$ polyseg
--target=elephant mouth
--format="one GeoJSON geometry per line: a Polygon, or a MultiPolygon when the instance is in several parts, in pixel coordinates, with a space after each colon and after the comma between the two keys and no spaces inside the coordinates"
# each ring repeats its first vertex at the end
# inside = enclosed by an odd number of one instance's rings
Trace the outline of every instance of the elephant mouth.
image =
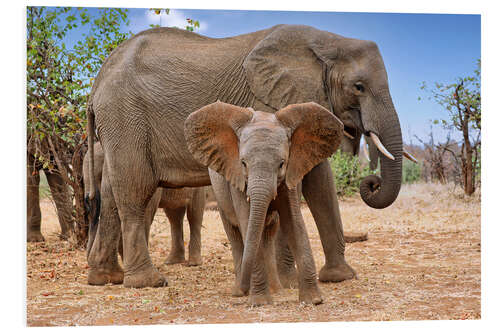
{"type": "Polygon", "coordinates": [[[344,126],[344,135],[350,139],[352,140],[353,139],[357,136],[357,132],[358,132],[357,128],[352,127],[344,126]]]}

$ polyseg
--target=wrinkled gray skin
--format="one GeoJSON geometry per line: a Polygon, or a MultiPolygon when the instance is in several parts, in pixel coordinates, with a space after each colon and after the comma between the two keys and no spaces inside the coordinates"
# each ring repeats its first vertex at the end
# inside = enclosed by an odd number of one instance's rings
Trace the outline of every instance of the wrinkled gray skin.
{"type": "MultiPolygon", "coordinates": [[[[89,142],[93,141],[96,128],[109,166],[109,189],[101,189],[115,192],[114,201],[102,205],[117,217],[108,219],[105,226],[101,223],[88,258],[91,275],[107,274],[116,269],[115,262],[121,219],[124,242],[124,286],[131,287],[162,286],[167,283],[151,262],[143,229],[146,206],[158,186],[172,188],[210,185],[208,169],[192,157],[187,148],[183,133],[183,123],[190,113],[217,100],[236,105],[273,113],[287,105],[312,101],[332,110],[343,122],[345,117],[362,132],[375,132],[394,157],[395,162],[381,156],[382,178],[367,178],[360,190],[363,198],[371,207],[384,208],[396,199],[401,184],[401,134],[398,118],[390,97],[384,63],[375,43],[347,38],[325,31],[298,25],[279,25],[272,28],[230,38],[213,39],[175,28],[156,28],[139,33],[115,49],[103,65],[95,81],[88,103],[88,126],[89,142]]],[[[343,233],[333,177],[328,162],[324,160],[304,176],[302,191],[317,225],[325,255],[325,264],[318,274],[321,281],[340,281],[354,277],[354,270],[345,262],[343,233]]],[[[90,199],[96,199],[95,185],[91,188],[90,199]]]]}
{"type": "Polygon", "coordinates": [[[56,209],[61,229],[61,233],[59,237],[62,239],[69,239],[72,220],[72,204],[70,200],[71,196],[68,187],[60,175],[58,170],[51,171],[44,168],[28,150],[27,159],[27,242],[42,242],[45,240],[41,232],[41,215],[39,191],[40,175],[41,170],[45,173],[47,180],[56,209]]]}
{"type": "Polygon", "coordinates": [[[243,108],[216,101],[191,114],[185,122],[185,135],[189,150],[197,160],[208,167],[212,185],[226,232],[231,243],[236,277],[233,295],[240,296],[250,292],[249,303],[255,305],[271,303],[270,290],[280,287],[274,259],[274,237],[279,219],[279,227],[296,260],[298,273],[299,297],[300,302],[319,304],[322,300],[317,283],[315,264],[300,209],[297,187],[303,176],[326,157],[331,155],[340,144],[343,123],[326,109],[315,103],[292,104],[274,114],[243,108]]]}
{"type": "MultiPolygon", "coordinates": [[[[165,189],[157,189],[148,204],[145,213],[145,228],[146,242],[149,238],[150,228],[157,209],[162,207],[170,223],[172,241],[170,253],[165,262],[167,264],[186,263],[183,228],[183,222],[186,212],[190,230],[188,266],[196,266],[202,264],[201,251],[201,230],[205,201],[205,186],[197,188],[165,189]]],[[[97,188],[101,191],[101,182],[103,175],[103,170],[106,166],[102,149],[100,143],[94,143],[94,177],[97,188]]],[[[89,231],[89,237],[87,247],[87,255],[89,254],[95,239],[99,223],[99,217],[95,210],[88,209],[89,231]]],[[[110,282],[117,283],[123,283],[123,273],[117,265],[114,273],[104,278],[99,276],[93,280],[93,284],[100,285],[110,282]]],[[[83,169],[85,193],[88,194],[90,185],[89,164],[89,153],[84,156],[83,169]]],[[[100,216],[101,221],[109,217],[108,210],[103,208],[104,214],[100,216]]],[[[118,251],[123,258],[123,244],[119,240],[118,251]]],[[[114,200],[113,198],[103,197],[102,201],[106,203],[114,200]]],[[[109,192],[105,191],[103,193],[109,196],[109,192]]],[[[103,180],[105,187],[108,181],[103,180]]]]}

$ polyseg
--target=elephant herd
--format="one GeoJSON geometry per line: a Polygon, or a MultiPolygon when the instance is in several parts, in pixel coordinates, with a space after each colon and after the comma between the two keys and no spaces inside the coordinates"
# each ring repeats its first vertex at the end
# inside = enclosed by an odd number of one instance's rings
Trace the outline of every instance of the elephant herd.
{"type": "Polygon", "coordinates": [[[368,206],[380,209],[391,205],[397,197],[401,186],[403,148],[399,120],[390,95],[385,67],[377,46],[374,42],[352,39],[303,25],[278,25],[271,28],[230,38],[213,39],[175,28],[155,28],[138,33],[115,49],[104,63],[93,85],[87,106],[89,148],[84,164],[87,215],[90,222],[87,256],[89,267],[88,284],[122,283],[127,287],[163,287],[168,282],[153,265],[148,250],[149,229],[157,207],[163,208],[171,223],[172,247],[167,263],[184,262],[182,223],[186,211],[190,227],[189,265],[201,265],[200,238],[205,194],[204,186],[212,185],[225,231],[231,244],[235,274],[233,296],[248,295],[250,305],[271,303],[271,292],[282,286],[298,285],[300,301],[316,304],[323,302],[316,280],[337,282],[355,277],[355,272],[344,259],[345,244],[335,185],[327,158],[339,147],[353,146],[356,154],[362,134],[377,147],[370,152],[371,160],[380,161],[381,177],[373,175],[363,179],[360,188],[361,197],[368,206]],[[318,275],[299,206],[300,192],[304,196],[317,226],[324,251],[325,263],[318,275]],[[123,269],[118,261],[118,254],[122,257],[123,269]]]}

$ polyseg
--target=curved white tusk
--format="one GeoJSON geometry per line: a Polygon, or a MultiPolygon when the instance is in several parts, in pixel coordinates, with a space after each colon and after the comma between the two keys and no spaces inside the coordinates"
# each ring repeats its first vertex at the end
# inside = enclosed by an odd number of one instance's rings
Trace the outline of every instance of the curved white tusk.
{"type": "Polygon", "coordinates": [[[392,160],[395,160],[394,156],[384,147],[377,135],[371,132],[370,131],[370,136],[372,139],[372,140],[382,154],[386,156],[388,158],[392,160]]]}
{"type": "MultiPolygon", "coordinates": [[[[362,144],[363,150],[363,154],[364,152],[365,157],[369,163],[371,161],[369,155],[367,145],[367,143],[366,142],[362,144]]],[[[366,138],[364,139],[366,140],[366,138]]]]}
{"type": "Polygon", "coordinates": [[[344,130],[343,133],[345,136],[352,140],[353,139],[355,138],[344,130]]]}
{"type": "Polygon", "coordinates": [[[403,151],[403,156],[415,163],[418,163],[418,160],[407,151],[404,148],[403,151]]]}

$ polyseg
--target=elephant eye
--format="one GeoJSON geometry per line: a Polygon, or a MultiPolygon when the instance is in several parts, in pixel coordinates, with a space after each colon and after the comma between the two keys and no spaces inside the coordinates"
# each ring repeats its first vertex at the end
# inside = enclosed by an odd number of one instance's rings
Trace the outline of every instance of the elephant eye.
{"type": "Polygon", "coordinates": [[[282,160],[279,166],[280,169],[283,168],[284,164],[284,160],[282,160]]]}
{"type": "Polygon", "coordinates": [[[359,92],[364,92],[364,86],[360,83],[355,83],[354,85],[355,89],[359,92]]]}
{"type": "Polygon", "coordinates": [[[243,160],[241,160],[241,162],[244,168],[247,168],[246,162],[243,160]]]}

